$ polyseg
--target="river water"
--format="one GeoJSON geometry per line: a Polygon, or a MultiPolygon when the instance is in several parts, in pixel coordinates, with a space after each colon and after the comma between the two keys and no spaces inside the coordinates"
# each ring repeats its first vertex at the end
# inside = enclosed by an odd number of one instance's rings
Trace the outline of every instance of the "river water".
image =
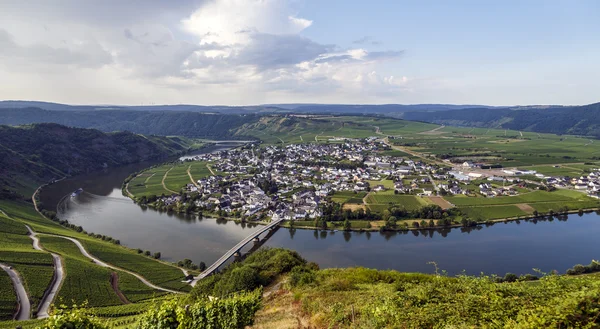
{"type": "MultiPolygon", "coordinates": [[[[265,246],[290,248],[297,251],[307,260],[316,262],[322,267],[337,267],[360,266],[382,269],[393,269],[409,272],[434,272],[434,267],[430,262],[435,262],[440,270],[445,270],[452,275],[464,272],[474,275],[481,273],[503,275],[508,272],[519,274],[534,273],[534,268],[547,272],[554,270],[562,272],[578,263],[586,264],[599,256],[597,241],[600,231],[600,216],[594,212],[580,216],[576,215],[550,221],[527,221],[502,223],[470,230],[456,229],[441,231],[418,231],[404,233],[354,232],[330,232],[298,229],[292,230],[281,228],[266,241],[265,246]]],[[[59,217],[81,226],[88,231],[111,236],[129,247],[161,252],[164,260],[175,261],[188,258],[197,263],[201,261],[210,264],[259,227],[209,218],[163,213],[150,209],[143,209],[121,194],[121,183],[129,174],[151,165],[144,163],[73,178],[52,185],[42,190],[41,199],[47,205],[58,205],[59,217]],[[67,197],[70,193],[81,186],[85,191],[75,198],[67,197]]],[[[219,145],[202,152],[224,149],[231,145],[219,145]]]]}

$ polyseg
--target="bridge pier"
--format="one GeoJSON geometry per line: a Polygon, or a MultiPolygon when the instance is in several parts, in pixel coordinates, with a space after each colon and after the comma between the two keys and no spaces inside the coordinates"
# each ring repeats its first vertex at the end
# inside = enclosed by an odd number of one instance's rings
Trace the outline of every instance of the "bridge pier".
{"type": "Polygon", "coordinates": [[[259,237],[255,237],[253,240],[254,243],[256,243],[260,242],[260,238],[259,237]]]}
{"type": "Polygon", "coordinates": [[[241,257],[241,253],[239,250],[234,253],[234,257],[238,258],[241,257]]]}

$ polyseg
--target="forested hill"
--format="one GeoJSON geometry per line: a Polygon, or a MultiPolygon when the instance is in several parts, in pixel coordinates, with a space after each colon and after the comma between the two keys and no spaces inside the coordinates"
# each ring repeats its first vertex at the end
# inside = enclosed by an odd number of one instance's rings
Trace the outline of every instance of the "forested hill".
{"type": "Polygon", "coordinates": [[[413,112],[405,113],[404,119],[450,125],[509,129],[559,134],[568,134],[588,136],[600,138],[600,103],[581,106],[553,106],[545,108],[532,108],[490,109],[483,108],[467,109],[444,112],[413,112]]]}
{"type": "Polygon", "coordinates": [[[147,137],[127,132],[122,132],[106,134],[98,130],[88,129],[72,128],[50,123],[45,123],[17,127],[5,126],[0,126],[0,181],[1,191],[0,198],[16,196],[15,192],[24,195],[40,183],[67,175],[73,175],[98,170],[104,168],[143,161],[151,159],[164,158],[186,151],[189,147],[189,142],[181,138],[171,138],[152,136],[147,137]]]}
{"type": "Polygon", "coordinates": [[[244,124],[256,121],[260,116],[256,114],[211,114],[181,111],[145,111],[123,110],[91,110],[55,111],[36,108],[0,108],[0,124],[15,125],[48,122],[74,127],[98,129],[105,132],[122,131],[128,131],[146,135],[181,136],[216,139],[233,137],[230,131],[244,124]]]}

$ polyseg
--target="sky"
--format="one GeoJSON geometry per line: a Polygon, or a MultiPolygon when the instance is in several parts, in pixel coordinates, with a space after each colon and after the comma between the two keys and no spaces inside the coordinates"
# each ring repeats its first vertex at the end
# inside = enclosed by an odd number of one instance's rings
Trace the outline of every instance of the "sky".
{"type": "Polygon", "coordinates": [[[600,1],[570,0],[485,1],[317,0],[102,0],[0,0],[0,100],[36,100],[75,104],[149,105],[154,104],[243,105],[287,103],[415,104],[420,103],[510,105],[545,104],[588,104],[600,101],[600,1]]]}

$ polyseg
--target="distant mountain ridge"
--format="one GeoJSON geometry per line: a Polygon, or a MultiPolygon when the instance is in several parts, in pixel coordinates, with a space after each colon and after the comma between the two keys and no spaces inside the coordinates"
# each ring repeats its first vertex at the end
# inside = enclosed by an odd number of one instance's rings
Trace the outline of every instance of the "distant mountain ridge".
{"type": "Polygon", "coordinates": [[[170,105],[145,105],[133,106],[111,105],[71,105],[48,102],[13,100],[7,100],[5,101],[0,101],[0,108],[38,108],[53,111],[90,111],[113,110],[156,111],[179,111],[213,113],[233,114],[256,113],[262,113],[266,112],[271,113],[286,112],[309,113],[374,114],[397,113],[412,111],[443,111],[470,108],[497,108],[493,106],[479,105],[428,104],[378,104],[374,105],[368,104],[305,104],[301,103],[293,104],[270,104],[243,106],[199,105],[182,104],[170,105]]]}

